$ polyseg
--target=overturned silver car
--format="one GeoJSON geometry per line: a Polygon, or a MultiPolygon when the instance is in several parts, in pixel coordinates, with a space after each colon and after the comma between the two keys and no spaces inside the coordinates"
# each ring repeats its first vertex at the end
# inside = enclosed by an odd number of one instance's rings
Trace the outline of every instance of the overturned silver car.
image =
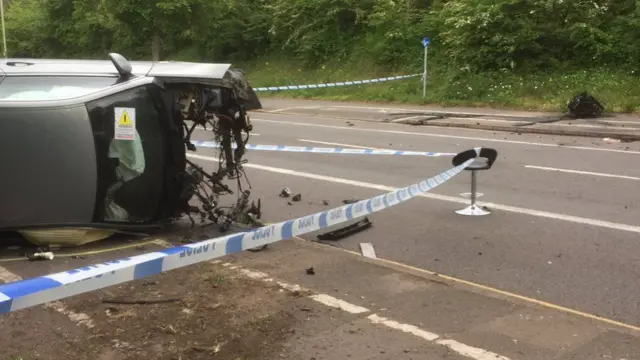
{"type": "MultiPolygon", "coordinates": [[[[187,215],[199,215],[213,221],[232,221],[232,217],[219,209],[217,195],[234,192],[222,180],[241,176],[244,150],[252,126],[247,111],[261,109],[261,104],[243,73],[227,64],[129,61],[119,54],[111,53],[108,60],[68,60],[8,59],[0,62],[0,150],[3,168],[0,184],[0,231],[17,231],[37,244],[56,242],[60,245],[77,245],[103,238],[116,231],[135,231],[153,228],[187,215]],[[190,139],[195,127],[210,125],[220,146],[220,166],[217,172],[207,173],[187,159],[186,152],[195,149],[190,139]],[[212,192],[203,194],[203,185],[212,192]]],[[[246,199],[249,192],[238,189],[246,199]]]]}

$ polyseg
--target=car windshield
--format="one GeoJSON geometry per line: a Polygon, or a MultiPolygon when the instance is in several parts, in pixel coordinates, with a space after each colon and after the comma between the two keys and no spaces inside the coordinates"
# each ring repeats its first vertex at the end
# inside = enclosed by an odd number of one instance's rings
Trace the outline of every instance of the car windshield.
{"type": "Polygon", "coordinates": [[[89,94],[110,86],[117,82],[117,77],[97,76],[7,76],[0,84],[0,101],[33,101],[56,100],[68,99],[89,94]]]}

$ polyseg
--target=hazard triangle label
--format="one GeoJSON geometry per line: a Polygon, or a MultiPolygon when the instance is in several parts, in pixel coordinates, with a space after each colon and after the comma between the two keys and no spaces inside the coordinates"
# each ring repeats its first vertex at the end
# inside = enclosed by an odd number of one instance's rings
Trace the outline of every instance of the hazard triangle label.
{"type": "Polygon", "coordinates": [[[114,135],[114,139],[119,140],[135,140],[136,133],[135,129],[136,125],[136,113],[135,108],[128,108],[116,107],[114,112],[115,128],[114,135]]]}

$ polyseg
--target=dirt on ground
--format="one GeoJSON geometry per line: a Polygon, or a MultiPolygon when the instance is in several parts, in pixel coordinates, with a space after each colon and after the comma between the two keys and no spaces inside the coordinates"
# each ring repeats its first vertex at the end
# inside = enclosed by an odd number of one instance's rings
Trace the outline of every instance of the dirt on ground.
{"type": "Polygon", "coordinates": [[[284,344],[292,335],[296,324],[304,320],[306,308],[304,294],[282,290],[277,284],[250,279],[236,270],[211,263],[202,263],[140,280],[76,296],[46,307],[40,306],[13,312],[3,317],[0,323],[5,333],[0,340],[0,359],[17,360],[49,359],[53,360],[90,359],[94,360],[155,359],[179,360],[188,359],[245,360],[256,359],[274,359],[283,357],[284,344]],[[133,301],[150,303],[129,304],[133,301]]]}

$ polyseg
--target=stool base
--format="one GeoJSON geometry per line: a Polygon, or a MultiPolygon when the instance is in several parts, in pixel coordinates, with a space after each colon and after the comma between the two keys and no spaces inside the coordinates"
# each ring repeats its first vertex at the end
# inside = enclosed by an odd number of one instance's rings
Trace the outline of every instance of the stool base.
{"type": "Polygon", "coordinates": [[[460,215],[473,216],[483,216],[491,214],[491,212],[480,207],[474,204],[475,205],[471,205],[466,208],[459,210],[455,211],[456,213],[460,215]]]}

